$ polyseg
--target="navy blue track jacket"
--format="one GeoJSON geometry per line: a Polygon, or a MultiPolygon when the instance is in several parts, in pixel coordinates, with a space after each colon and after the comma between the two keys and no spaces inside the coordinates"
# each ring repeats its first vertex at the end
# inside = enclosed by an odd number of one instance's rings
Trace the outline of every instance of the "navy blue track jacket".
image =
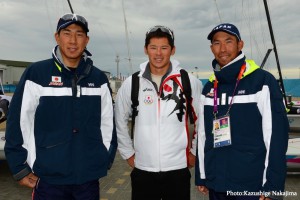
{"type": "Polygon", "coordinates": [[[273,75],[266,71],[261,69],[252,60],[245,60],[245,56],[242,52],[235,60],[220,70],[217,69],[216,61],[212,62],[215,72],[211,80],[205,85],[202,93],[200,110],[198,138],[198,158],[196,164],[196,185],[202,185],[219,192],[234,191],[247,191],[251,192],[266,191],[284,191],[284,187],[286,174],[286,153],[288,141],[288,132],[289,128],[288,121],[283,101],[282,93],[276,80],[273,75]],[[217,116],[224,116],[228,110],[235,86],[238,74],[241,67],[246,61],[246,69],[240,82],[237,87],[230,112],[231,135],[232,145],[218,148],[213,147],[214,141],[213,130],[213,107],[214,103],[213,98],[213,80],[215,76],[218,81],[218,111],[217,116]]]}
{"type": "Polygon", "coordinates": [[[53,51],[53,58],[46,60],[34,63],[26,69],[21,78],[13,97],[10,107],[7,123],[5,152],[8,163],[15,179],[19,180],[31,172],[32,172],[47,183],[60,185],[71,184],[81,184],[93,180],[97,180],[107,174],[107,170],[113,161],[116,151],[117,145],[115,127],[113,120],[113,109],[111,93],[106,75],[100,70],[93,66],[92,60],[89,57],[90,53],[86,50],[75,73],[65,68],[56,55],[57,47],[53,51]]]}

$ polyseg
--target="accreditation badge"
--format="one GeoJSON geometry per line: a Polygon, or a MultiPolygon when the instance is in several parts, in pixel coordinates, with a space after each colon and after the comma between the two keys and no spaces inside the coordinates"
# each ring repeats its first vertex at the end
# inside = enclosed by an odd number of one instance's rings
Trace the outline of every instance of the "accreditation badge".
{"type": "Polygon", "coordinates": [[[214,143],[214,148],[216,148],[231,145],[231,138],[230,123],[230,119],[229,115],[227,115],[213,120],[213,125],[214,143]]]}

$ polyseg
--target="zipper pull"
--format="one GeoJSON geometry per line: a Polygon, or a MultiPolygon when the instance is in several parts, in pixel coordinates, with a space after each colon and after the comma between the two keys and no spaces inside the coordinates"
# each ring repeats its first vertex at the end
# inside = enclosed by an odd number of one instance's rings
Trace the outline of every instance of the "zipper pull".
{"type": "Polygon", "coordinates": [[[80,97],[81,92],[81,88],[80,85],[77,85],[77,92],[76,97],[80,97]]]}

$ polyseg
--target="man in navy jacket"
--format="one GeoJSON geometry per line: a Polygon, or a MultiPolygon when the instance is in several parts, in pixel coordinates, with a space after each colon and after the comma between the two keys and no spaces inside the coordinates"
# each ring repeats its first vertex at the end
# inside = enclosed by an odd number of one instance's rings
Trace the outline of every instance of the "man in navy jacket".
{"type": "Polygon", "coordinates": [[[247,60],[242,50],[244,44],[236,27],[232,24],[225,24],[217,25],[207,37],[211,42],[211,50],[215,57],[212,63],[214,73],[204,87],[201,98],[198,137],[198,141],[196,169],[196,184],[200,192],[204,194],[209,193],[210,200],[229,199],[239,200],[270,199],[279,199],[284,189],[286,173],[286,153],[288,141],[288,133],[289,127],[281,90],[274,76],[258,67],[253,60],[247,60]],[[213,124],[220,123],[220,128],[213,130],[213,124]]]}
{"type": "Polygon", "coordinates": [[[26,69],[13,96],[11,103],[7,122],[5,151],[6,157],[14,178],[22,185],[33,188],[33,200],[48,199],[80,199],[84,200],[88,199],[99,200],[99,178],[105,176],[114,159],[117,145],[115,128],[113,118],[113,111],[112,98],[107,77],[103,72],[94,66],[86,47],[89,41],[88,30],[88,23],[84,17],[74,14],[65,14],[59,19],[55,36],[57,45],[53,50],[51,59],[34,63],[26,69]]]}

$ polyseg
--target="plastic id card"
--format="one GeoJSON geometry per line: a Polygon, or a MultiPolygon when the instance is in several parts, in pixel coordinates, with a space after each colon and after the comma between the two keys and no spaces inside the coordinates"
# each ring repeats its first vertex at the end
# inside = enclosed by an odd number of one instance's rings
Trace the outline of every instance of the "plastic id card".
{"type": "Polygon", "coordinates": [[[230,123],[230,119],[229,115],[214,119],[213,121],[213,125],[214,143],[214,148],[216,148],[231,145],[231,140],[230,123]]]}

